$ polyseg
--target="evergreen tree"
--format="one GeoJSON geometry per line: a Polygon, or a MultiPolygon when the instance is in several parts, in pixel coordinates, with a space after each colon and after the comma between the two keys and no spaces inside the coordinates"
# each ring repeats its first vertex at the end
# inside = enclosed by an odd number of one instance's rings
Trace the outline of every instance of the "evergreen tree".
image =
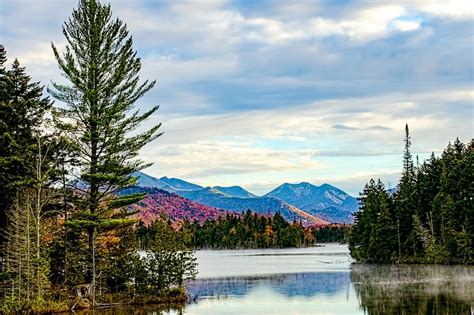
{"type": "Polygon", "coordinates": [[[353,257],[358,260],[369,262],[388,262],[392,261],[396,250],[396,228],[393,218],[394,217],[390,198],[383,184],[379,179],[376,183],[372,178],[361,193],[361,210],[355,213],[355,222],[349,236],[349,248],[353,257]]]}
{"type": "Polygon", "coordinates": [[[132,39],[128,32],[125,24],[119,19],[112,19],[111,7],[94,0],[81,0],[77,9],[73,10],[72,17],[62,26],[67,43],[65,52],[61,55],[53,43],[53,51],[62,73],[70,81],[69,85],[54,83],[50,93],[57,99],[67,104],[67,108],[56,108],[62,120],[59,125],[74,146],[76,154],[80,162],[78,176],[82,183],[82,199],[76,204],[80,212],[67,222],[72,226],[85,228],[88,236],[88,268],[86,278],[93,288],[96,282],[95,240],[98,233],[130,224],[125,206],[140,200],[144,194],[122,195],[113,194],[120,188],[133,185],[137,180],[129,174],[149,166],[136,158],[139,150],[146,144],[160,135],[157,131],[160,125],[155,126],[144,133],[131,134],[140,124],[157,110],[158,105],[141,114],[133,110],[135,102],[154,86],[154,82],[145,81],[140,84],[138,75],[141,68],[141,62],[132,46],[132,39]]]}
{"type": "MultiPolygon", "coordinates": [[[[0,44],[0,113],[1,117],[0,122],[0,139],[2,147],[0,160],[0,164],[3,166],[5,162],[6,155],[3,148],[5,144],[4,134],[7,130],[7,126],[4,120],[3,110],[6,108],[6,103],[9,97],[8,96],[6,87],[7,83],[5,64],[7,60],[6,56],[6,52],[4,46],[0,44]]],[[[3,179],[5,175],[4,167],[0,168],[1,175],[0,173],[0,231],[4,230],[6,226],[7,220],[7,210],[9,207],[10,202],[11,202],[6,190],[7,182],[3,179]]],[[[0,233],[0,248],[2,247],[4,240],[3,233],[0,233]]],[[[0,251],[0,260],[2,259],[3,253],[5,251],[0,251]]],[[[0,262],[0,270],[2,270],[2,265],[0,262]]]]}
{"type": "MultiPolygon", "coordinates": [[[[6,52],[4,47],[0,44],[0,163],[0,229],[5,229],[7,221],[6,213],[13,204],[17,191],[22,187],[31,185],[34,181],[33,170],[31,163],[34,159],[39,129],[44,120],[45,115],[52,105],[48,97],[43,97],[43,87],[37,82],[31,82],[31,78],[25,73],[25,68],[21,66],[16,58],[13,63],[11,70],[6,70],[4,66],[6,61],[6,52]]],[[[0,246],[3,241],[3,235],[0,239],[0,246]]]]}
{"type": "Polygon", "coordinates": [[[412,231],[412,216],[415,210],[414,200],[415,184],[415,174],[412,155],[411,152],[411,142],[408,125],[405,125],[405,134],[403,158],[403,167],[402,174],[395,197],[396,201],[396,210],[398,254],[399,258],[405,254],[408,254],[408,250],[411,248],[413,243],[409,237],[412,231]]]}
{"type": "Polygon", "coordinates": [[[397,242],[396,233],[396,226],[394,225],[392,206],[390,198],[382,182],[379,180],[377,183],[377,194],[378,210],[377,219],[375,223],[374,232],[371,238],[371,243],[370,248],[372,249],[370,254],[370,260],[374,262],[379,262],[388,263],[393,261],[396,254],[396,246],[397,242]]]}
{"type": "Polygon", "coordinates": [[[466,146],[457,139],[452,146],[450,143],[443,153],[441,158],[442,168],[440,179],[440,190],[436,197],[433,207],[433,211],[438,217],[434,225],[439,232],[439,244],[447,254],[448,262],[472,262],[474,259],[474,236],[472,224],[474,220],[474,208],[472,200],[474,199],[474,188],[472,183],[474,182],[474,156],[472,145],[466,146]]]}

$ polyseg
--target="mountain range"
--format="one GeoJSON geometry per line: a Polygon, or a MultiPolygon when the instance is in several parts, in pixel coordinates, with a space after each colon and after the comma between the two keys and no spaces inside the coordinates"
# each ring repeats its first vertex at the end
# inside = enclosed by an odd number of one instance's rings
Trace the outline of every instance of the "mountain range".
{"type": "Polygon", "coordinates": [[[358,202],[356,198],[352,197],[343,191],[329,184],[324,184],[320,186],[316,186],[307,182],[303,182],[299,184],[291,184],[285,183],[265,195],[267,197],[277,198],[295,206],[313,215],[319,216],[331,222],[340,223],[350,223],[353,221],[352,214],[358,210],[358,202]]]}
{"type": "Polygon", "coordinates": [[[155,178],[140,171],[133,174],[138,177],[138,185],[143,188],[158,188],[153,193],[158,193],[159,189],[192,201],[198,204],[222,211],[239,212],[249,209],[261,215],[270,215],[279,212],[287,221],[300,220],[306,224],[324,225],[330,223],[353,223],[353,214],[358,208],[358,200],[337,188],[328,184],[318,186],[305,182],[298,184],[291,184],[285,183],[263,196],[257,196],[238,186],[222,187],[223,186],[205,187],[179,179],[165,177],[155,178]]]}

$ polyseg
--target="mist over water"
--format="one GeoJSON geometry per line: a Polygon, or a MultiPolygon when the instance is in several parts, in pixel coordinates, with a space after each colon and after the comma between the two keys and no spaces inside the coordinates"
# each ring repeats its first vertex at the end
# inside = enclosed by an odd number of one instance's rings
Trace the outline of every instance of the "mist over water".
{"type": "Polygon", "coordinates": [[[184,308],[170,306],[166,308],[153,306],[97,310],[93,314],[188,314],[192,315],[227,314],[290,314],[295,315],[320,314],[471,314],[474,309],[474,266],[411,265],[389,265],[355,264],[350,256],[346,245],[327,244],[323,247],[295,249],[231,250],[213,251],[203,250],[196,253],[199,265],[199,274],[197,279],[186,284],[191,300],[184,308]]]}
{"type": "Polygon", "coordinates": [[[327,244],[323,247],[295,249],[220,251],[201,251],[197,253],[200,273],[197,280],[187,283],[189,293],[195,302],[185,308],[185,314],[394,314],[470,314],[473,307],[474,295],[474,268],[470,266],[408,265],[401,266],[356,264],[351,259],[346,245],[327,244]]]}

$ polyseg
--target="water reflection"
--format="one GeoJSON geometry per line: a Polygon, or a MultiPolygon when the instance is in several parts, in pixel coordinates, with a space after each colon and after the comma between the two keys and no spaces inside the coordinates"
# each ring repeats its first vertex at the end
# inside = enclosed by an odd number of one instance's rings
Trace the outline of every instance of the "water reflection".
{"type": "Polygon", "coordinates": [[[189,305],[172,307],[166,309],[156,306],[119,308],[106,310],[96,310],[85,314],[148,314],[152,315],[165,314],[207,315],[218,314],[279,314],[283,315],[330,314],[358,315],[367,314],[470,314],[474,308],[474,266],[453,266],[407,265],[399,266],[352,264],[346,245],[329,245],[323,248],[268,250],[222,251],[198,251],[199,279],[186,283],[191,300],[189,305]]]}
{"type": "Polygon", "coordinates": [[[241,297],[247,294],[257,287],[266,287],[287,297],[299,296],[310,297],[320,294],[329,295],[333,295],[348,289],[350,284],[350,279],[349,272],[322,272],[318,273],[309,273],[287,274],[250,277],[233,277],[223,278],[201,279],[190,282],[186,285],[190,296],[195,301],[205,298],[241,297]]]}
{"type": "Polygon", "coordinates": [[[361,308],[369,314],[473,314],[474,306],[474,266],[444,266],[420,265],[412,266],[408,265],[396,266],[386,265],[382,266],[376,265],[365,265],[353,264],[351,268],[351,280],[357,294],[361,308]]]}
{"type": "Polygon", "coordinates": [[[173,315],[184,315],[184,305],[170,305],[166,306],[162,305],[149,305],[145,306],[137,305],[131,305],[129,306],[112,307],[93,309],[95,310],[79,310],[73,313],[75,314],[86,315],[151,315],[162,315],[166,314],[173,315]]]}

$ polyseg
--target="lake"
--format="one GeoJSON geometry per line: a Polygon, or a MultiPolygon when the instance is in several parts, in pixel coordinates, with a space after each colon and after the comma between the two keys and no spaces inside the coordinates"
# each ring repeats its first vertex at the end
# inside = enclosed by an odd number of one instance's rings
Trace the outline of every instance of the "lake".
{"type": "Polygon", "coordinates": [[[188,282],[186,286],[193,301],[183,309],[160,310],[155,307],[118,309],[106,311],[95,311],[94,314],[129,314],[180,314],[199,315],[222,314],[254,314],[258,315],[275,314],[404,314],[474,314],[474,266],[405,265],[401,266],[354,264],[345,245],[328,244],[326,246],[298,249],[238,250],[201,250],[196,253],[199,265],[199,275],[196,280],[188,282]]]}

